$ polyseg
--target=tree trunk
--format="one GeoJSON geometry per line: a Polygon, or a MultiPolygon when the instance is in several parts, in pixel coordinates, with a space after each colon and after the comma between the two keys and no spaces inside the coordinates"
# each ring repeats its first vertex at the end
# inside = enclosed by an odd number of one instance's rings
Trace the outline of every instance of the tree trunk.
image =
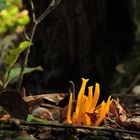
{"type": "MultiPolygon", "coordinates": [[[[131,50],[133,44],[134,38],[134,26],[132,18],[133,9],[132,8],[132,0],[75,0],[62,0],[59,6],[52,12],[49,15],[37,28],[34,40],[34,45],[31,49],[30,57],[28,65],[32,66],[36,66],[40,65],[44,68],[44,72],[35,72],[25,77],[23,85],[28,87],[30,89],[40,92],[41,90],[56,91],[64,90],[68,89],[69,85],[69,80],[73,80],[76,85],[79,89],[79,85],[81,77],[90,78],[92,85],[96,82],[101,83],[103,88],[106,88],[105,92],[107,92],[109,88],[107,85],[111,78],[115,70],[115,66],[123,60],[125,55],[131,50]]],[[[36,16],[39,16],[47,7],[48,3],[49,2],[45,0],[37,1],[34,0],[36,16]]],[[[30,10],[30,8],[26,0],[25,4],[30,10]]]]}

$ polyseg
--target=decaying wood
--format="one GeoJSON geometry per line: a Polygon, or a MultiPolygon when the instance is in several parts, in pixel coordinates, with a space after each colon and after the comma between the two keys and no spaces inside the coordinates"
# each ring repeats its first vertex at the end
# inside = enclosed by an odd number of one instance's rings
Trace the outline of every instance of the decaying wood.
{"type": "Polygon", "coordinates": [[[74,126],[70,125],[54,124],[55,123],[50,124],[46,124],[31,122],[21,122],[18,124],[12,122],[12,123],[5,122],[1,121],[0,124],[0,130],[18,130],[23,129],[27,131],[33,131],[35,132],[41,130],[47,133],[48,134],[49,132],[49,135],[53,133],[54,134],[55,132],[55,135],[59,135],[59,137],[67,136],[67,135],[80,137],[80,135],[82,135],[90,137],[92,136],[92,137],[96,136],[96,140],[99,137],[104,137],[111,138],[109,137],[113,136],[113,138],[122,138],[124,136],[130,137],[135,139],[140,137],[140,132],[136,131],[125,130],[121,129],[115,129],[102,127],[84,126],[74,126]]]}

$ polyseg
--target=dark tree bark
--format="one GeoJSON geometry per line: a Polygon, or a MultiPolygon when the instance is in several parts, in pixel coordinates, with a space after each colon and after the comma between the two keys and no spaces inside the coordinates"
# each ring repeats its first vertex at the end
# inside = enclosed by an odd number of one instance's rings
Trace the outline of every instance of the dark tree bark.
{"type": "MultiPolygon", "coordinates": [[[[111,78],[115,69],[116,64],[120,63],[124,58],[127,53],[131,50],[134,40],[134,26],[132,18],[132,0],[67,0],[63,0],[60,4],[37,28],[34,40],[34,45],[31,49],[29,64],[31,66],[35,66],[40,65],[44,68],[44,72],[35,72],[29,75],[24,79],[24,83],[23,85],[34,90],[41,89],[54,91],[58,91],[68,89],[69,85],[69,80],[73,80],[77,87],[79,84],[81,77],[90,78],[91,83],[94,84],[94,82],[99,82],[103,88],[110,89],[107,85],[111,78]]],[[[40,15],[47,6],[49,1],[43,0],[40,1],[34,0],[35,6],[36,16],[40,15]]],[[[29,9],[27,1],[24,2],[29,9]]]]}

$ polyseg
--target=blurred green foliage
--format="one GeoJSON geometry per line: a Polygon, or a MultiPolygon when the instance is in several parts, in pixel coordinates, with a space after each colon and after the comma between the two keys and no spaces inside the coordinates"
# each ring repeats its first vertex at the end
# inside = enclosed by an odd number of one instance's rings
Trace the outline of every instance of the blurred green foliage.
{"type": "MultiPolygon", "coordinates": [[[[32,45],[33,44],[29,41],[24,41],[22,42],[21,42],[17,48],[8,49],[8,53],[6,54],[6,58],[5,62],[6,66],[5,74],[3,74],[2,78],[0,80],[0,85],[4,87],[5,89],[8,85],[8,84],[13,82],[17,80],[20,74],[21,68],[19,67],[14,67],[14,66],[18,59],[20,55],[24,50],[32,45]]],[[[30,72],[38,70],[40,71],[44,70],[39,66],[37,67],[25,67],[23,73],[24,74],[30,73],[30,72]]]]}
{"type": "Polygon", "coordinates": [[[8,78],[12,76],[13,76],[12,72],[13,74],[14,72],[14,78],[16,74],[16,77],[20,76],[19,75],[20,69],[18,66],[19,71],[15,74],[14,67],[15,63],[16,63],[19,56],[22,51],[24,51],[25,50],[21,48],[21,44],[24,44],[23,46],[25,47],[25,48],[30,46],[31,43],[29,42],[25,44],[22,42],[20,43],[19,39],[19,36],[22,36],[23,39],[23,35],[21,35],[25,26],[30,22],[30,19],[28,15],[28,11],[25,9],[23,9],[23,7],[22,0],[6,0],[6,2],[4,1],[0,1],[3,3],[1,3],[3,7],[2,8],[6,5],[9,5],[9,7],[6,7],[6,9],[0,11],[0,80],[1,78],[0,84],[4,86],[5,87],[13,80],[8,78]],[[7,62],[7,58],[8,58],[11,57],[8,62],[9,62],[9,66],[6,62],[7,62]],[[9,53],[9,51],[12,51],[14,54],[14,56],[9,53]],[[20,44],[19,47],[16,47],[19,42],[20,44]],[[11,70],[12,68],[12,71],[11,70]]]}
{"type": "MultiPolygon", "coordinates": [[[[19,75],[20,75],[21,67],[17,66],[15,68],[15,65],[17,65],[17,61],[20,55],[24,50],[32,45],[33,44],[29,41],[20,41],[18,39],[19,36],[24,36],[19,33],[22,33],[25,26],[26,25],[30,22],[30,19],[28,15],[28,11],[25,9],[26,10],[22,10],[22,0],[7,0],[6,3],[1,3],[4,5],[8,3],[10,6],[10,7],[0,12],[0,65],[1,69],[0,68],[0,85],[1,85],[5,88],[10,84],[18,79],[19,75]],[[17,46],[16,48],[17,44],[19,44],[18,47],[17,46]],[[4,72],[1,73],[1,71],[2,71],[4,72]],[[17,42],[19,43],[14,43],[17,42]]],[[[30,73],[30,72],[38,70],[41,71],[43,70],[40,66],[36,67],[27,67],[25,66],[23,73],[24,74],[30,73]]],[[[20,61],[19,64],[20,66],[20,61]]]]}
{"type": "Polygon", "coordinates": [[[6,0],[0,0],[0,11],[1,11],[5,9],[9,8],[10,4],[8,4],[7,5],[6,0]]]}
{"type": "Polygon", "coordinates": [[[10,7],[7,9],[1,11],[0,14],[0,67],[2,66],[3,62],[5,59],[6,54],[8,49],[11,48],[15,47],[15,43],[18,39],[18,34],[22,32],[24,28],[24,26],[28,24],[30,21],[30,19],[28,15],[28,11],[25,9],[26,10],[22,10],[23,5],[22,4],[22,0],[6,0],[7,3],[9,3],[10,7]]]}
{"type": "Polygon", "coordinates": [[[21,10],[23,11],[19,10],[22,8],[22,1],[20,0],[7,0],[8,3],[10,3],[10,7],[7,9],[0,12],[0,34],[4,33],[9,32],[15,31],[18,32],[22,31],[24,26],[29,23],[30,19],[28,15],[28,11],[26,10],[21,10]]]}
{"type": "Polygon", "coordinates": [[[18,71],[13,68],[19,57],[19,56],[26,48],[31,46],[32,44],[32,43],[28,41],[25,41],[21,42],[19,46],[16,48],[8,49],[8,53],[6,55],[5,63],[6,67],[5,74],[1,77],[3,77],[1,81],[2,85],[4,86],[2,87],[7,87],[7,86],[10,82],[18,77],[20,72],[20,67],[18,67],[18,71]]]}

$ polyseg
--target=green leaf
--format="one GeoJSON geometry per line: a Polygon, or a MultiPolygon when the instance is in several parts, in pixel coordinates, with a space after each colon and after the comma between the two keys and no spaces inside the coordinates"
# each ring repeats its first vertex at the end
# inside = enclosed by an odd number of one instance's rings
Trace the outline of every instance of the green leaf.
{"type": "Polygon", "coordinates": [[[28,122],[37,122],[45,124],[49,122],[46,120],[41,119],[33,116],[30,114],[28,114],[27,119],[28,122]]]}
{"type": "MultiPolygon", "coordinates": [[[[16,81],[20,73],[21,68],[19,67],[15,68],[11,68],[10,70],[10,73],[9,74],[7,73],[5,74],[9,76],[8,77],[7,80],[4,84],[4,88],[5,87],[11,82],[16,81]]],[[[34,71],[38,70],[39,71],[43,71],[42,67],[40,66],[36,67],[25,67],[23,74],[26,74],[31,72],[34,71]]],[[[6,75],[5,78],[6,77],[7,77],[6,75]]]]}
{"type": "Polygon", "coordinates": [[[43,71],[43,68],[40,66],[36,67],[25,67],[24,72],[24,74],[26,74],[36,70],[41,71],[43,71]]]}
{"type": "Polygon", "coordinates": [[[18,58],[21,52],[22,53],[28,46],[29,48],[32,44],[32,43],[28,41],[25,41],[21,42],[18,48],[9,49],[7,54],[6,57],[6,65],[7,65],[9,69],[14,65],[18,58]]]}

